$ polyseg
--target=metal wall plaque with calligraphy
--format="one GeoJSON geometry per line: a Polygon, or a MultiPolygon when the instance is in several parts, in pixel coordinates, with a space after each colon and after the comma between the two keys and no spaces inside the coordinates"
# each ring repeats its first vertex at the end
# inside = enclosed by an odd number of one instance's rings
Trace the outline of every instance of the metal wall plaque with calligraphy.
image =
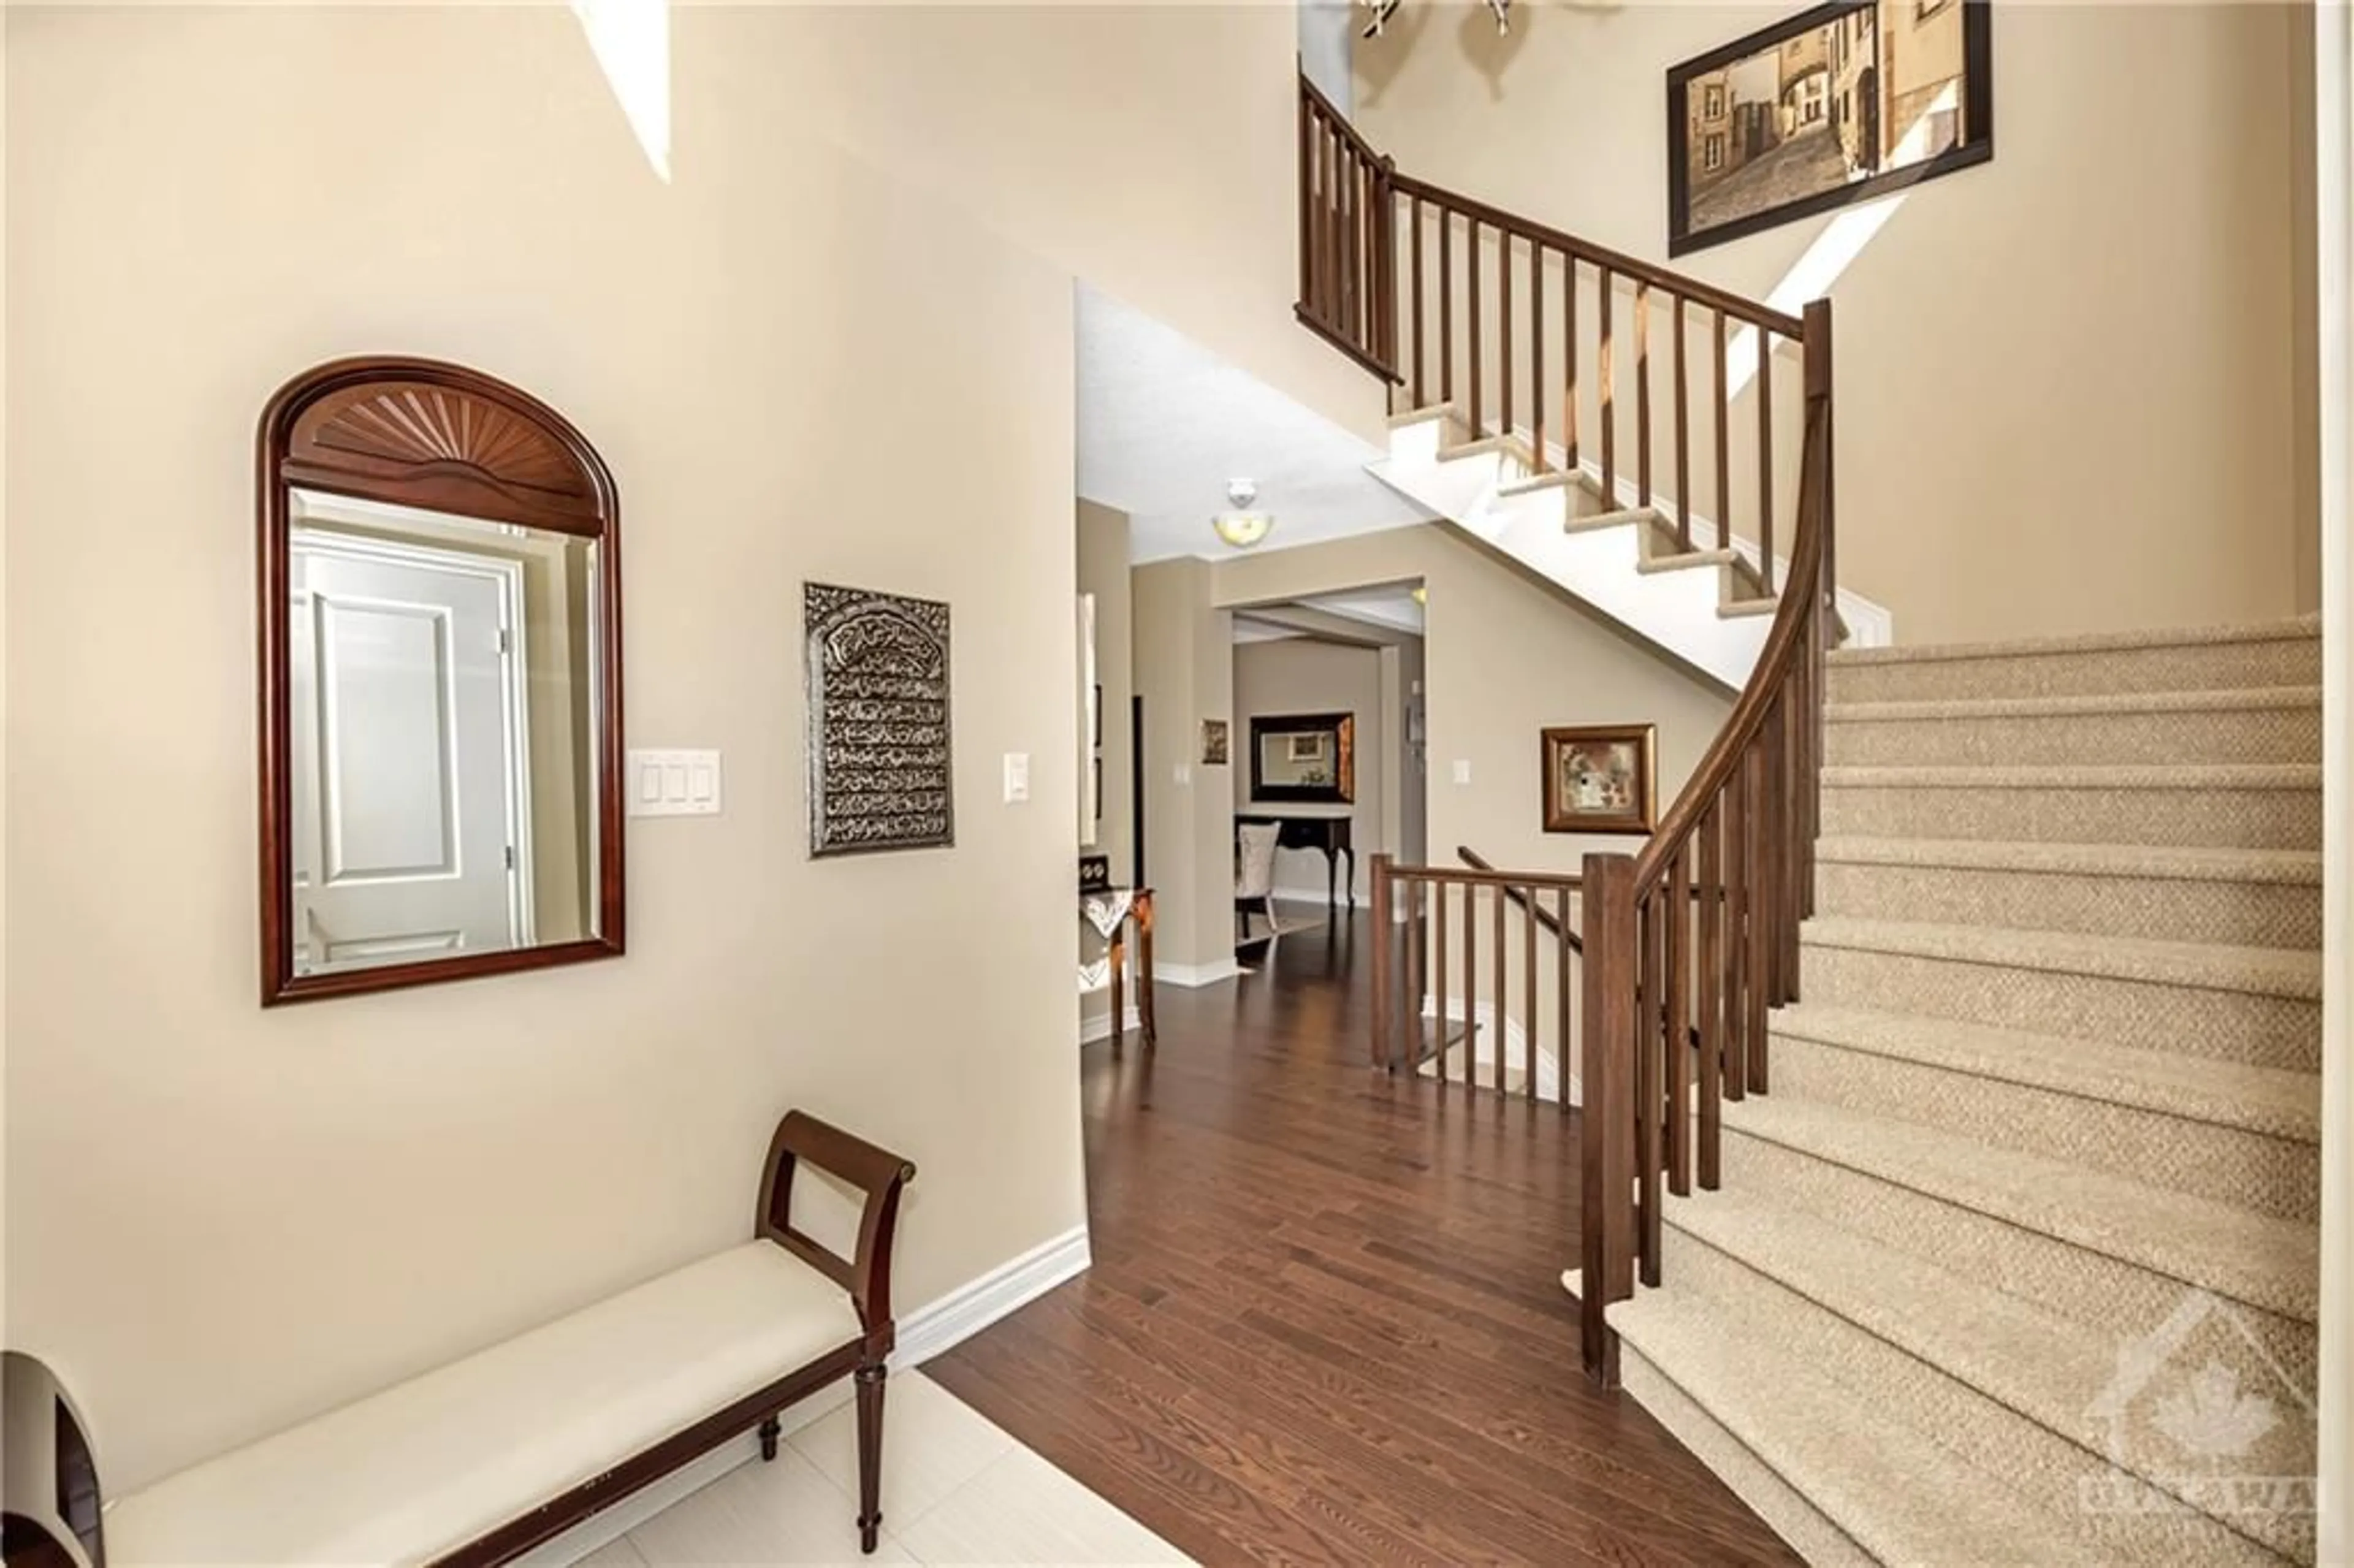
{"type": "Polygon", "coordinates": [[[948,604],[814,583],[804,583],[811,853],[814,857],[953,844],[949,610],[948,604]]]}

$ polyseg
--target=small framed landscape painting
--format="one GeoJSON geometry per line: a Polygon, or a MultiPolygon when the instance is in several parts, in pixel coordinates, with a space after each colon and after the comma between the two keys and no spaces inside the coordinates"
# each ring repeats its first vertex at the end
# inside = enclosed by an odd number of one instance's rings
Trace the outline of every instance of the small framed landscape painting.
{"type": "Polygon", "coordinates": [[[1606,832],[1649,833],[1653,830],[1655,812],[1655,726],[1640,724],[1547,728],[1542,732],[1543,831],[1550,832],[1606,832]]]}
{"type": "Polygon", "coordinates": [[[1899,189],[1989,160],[1993,154],[1988,0],[1835,0],[1672,68],[1668,74],[1670,254],[1675,256],[1899,189]]]}

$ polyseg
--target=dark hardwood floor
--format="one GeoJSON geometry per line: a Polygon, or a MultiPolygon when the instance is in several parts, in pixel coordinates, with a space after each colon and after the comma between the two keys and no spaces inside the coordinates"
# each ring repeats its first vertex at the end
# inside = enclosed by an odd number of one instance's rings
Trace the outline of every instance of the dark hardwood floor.
{"type": "Polygon", "coordinates": [[[1207,1563],[1797,1563],[1795,1555],[1631,1400],[1594,1391],[1580,1373],[1574,1306],[1557,1281],[1575,1254],[1575,1121],[1559,1110],[1374,1073],[1363,1064],[1367,917],[1285,936],[1268,969],[1199,991],[1159,991],[1159,1047],[1090,1045],[1081,1059],[1094,1265],[1090,1271],[927,1365],[929,1375],[1182,1549],[1207,1563]]]}

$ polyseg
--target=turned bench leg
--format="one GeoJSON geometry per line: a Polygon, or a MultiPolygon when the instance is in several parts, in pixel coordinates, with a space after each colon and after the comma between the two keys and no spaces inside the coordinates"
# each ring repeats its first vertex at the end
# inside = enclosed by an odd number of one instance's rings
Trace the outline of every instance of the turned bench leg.
{"type": "Polygon", "coordinates": [[[877,1362],[859,1367],[854,1374],[856,1404],[860,1498],[859,1527],[862,1551],[870,1554],[876,1550],[881,1519],[879,1497],[885,1365],[877,1362]]]}
{"type": "Polygon", "coordinates": [[[778,1457],[781,1430],[779,1418],[773,1414],[761,1422],[758,1430],[761,1456],[764,1462],[772,1462],[778,1457]]]}

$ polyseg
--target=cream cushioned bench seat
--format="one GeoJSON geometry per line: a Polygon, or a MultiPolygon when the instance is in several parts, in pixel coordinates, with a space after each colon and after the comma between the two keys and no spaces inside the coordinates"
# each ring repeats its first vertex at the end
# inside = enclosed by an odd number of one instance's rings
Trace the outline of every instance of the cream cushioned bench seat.
{"type": "Polygon", "coordinates": [[[843,1288],[773,1244],[758,1240],[703,1260],[450,1365],[178,1474],[122,1501],[106,1516],[109,1563],[135,1568],[200,1563],[380,1564],[429,1563],[684,1430],[716,1411],[863,1337],[863,1328],[843,1288]]]}
{"type": "Polygon", "coordinates": [[[751,1240],[271,1436],[180,1472],[110,1505],[101,1492],[88,1424],[48,1364],[17,1351],[0,1352],[0,1495],[10,1560],[54,1568],[263,1568],[430,1564],[460,1568],[506,1563],[726,1441],[757,1428],[764,1458],[778,1457],[781,1410],[845,1377],[855,1381],[862,1545],[871,1553],[879,1541],[883,1390],[896,1329],[889,1304],[892,1245],[900,1194],[915,1168],[906,1160],[796,1110],[778,1125],[759,1188],[751,1240]],[[806,1160],[864,1193],[854,1257],[843,1258],[791,1224],[792,1176],[806,1160]]]}

